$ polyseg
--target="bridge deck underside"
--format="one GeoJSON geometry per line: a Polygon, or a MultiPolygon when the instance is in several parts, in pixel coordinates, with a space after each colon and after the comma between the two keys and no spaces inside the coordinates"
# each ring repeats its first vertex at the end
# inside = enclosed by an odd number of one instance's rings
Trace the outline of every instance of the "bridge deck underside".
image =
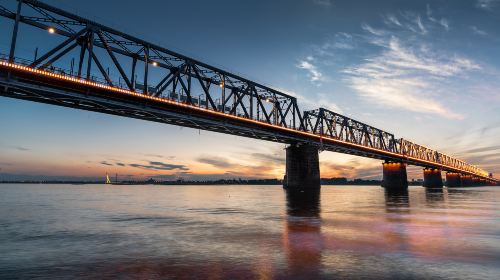
{"type": "Polygon", "coordinates": [[[0,95],[7,97],[103,113],[163,123],[228,134],[287,144],[304,144],[315,145],[324,150],[383,160],[402,161],[409,164],[425,167],[436,168],[446,171],[465,173],[463,171],[429,162],[424,162],[399,155],[362,147],[358,145],[318,136],[308,132],[297,131],[241,118],[226,114],[211,112],[207,110],[201,110],[181,103],[173,104],[152,101],[140,96],[132,96],[114,93],[104,89],[97,89],[55,79],[29,74],[0,67],[0,95]]]}

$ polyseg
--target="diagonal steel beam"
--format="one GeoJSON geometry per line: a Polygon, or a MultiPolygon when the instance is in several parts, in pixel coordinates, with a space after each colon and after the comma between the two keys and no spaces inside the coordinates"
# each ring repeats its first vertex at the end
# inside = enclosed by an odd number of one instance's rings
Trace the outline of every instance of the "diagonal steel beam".
{"type": "Polygon", "coordinates": [[[99,38],[100,38],[104,45],[108,53],[116,67],[120,73],[120,74],[131,91],[135,91],[135,90],[132,85],[124,71],[119,62],[115,56],[113,52],[110,48],[106,41],[105,41],[101,31],[99,30],[100,31],[96,32],[99,38]]]}
{"type": "Polygon", "coordinates": [[[74,34],[66,40],[40,57],[31,64],[30,63],[30,67],[35,67],[42,62],[63,48],[73,41],[77,40],[83,34],[88,31],[88,28],[84,28],[78,32],[74,34]]]}
{"type": "MultiPolygon", "coordinates": [[[[208,89],[203,82],[201,75],[200,75],[198,67],[195,65],[193,68],[193,70],[197,78],[205,93],[206,97],[213,109],[217,111],[217,107],[214,102],[212,98],[208,89]]],[[[207,103],[207,109],[208,107],[208,101],[207,103]]]]}
{"type": "Polygon", "coordinates": [[[39,68],[44,69],[48,67],[54,63],[57,60],[66,54],[70,51],[74,49],[78,44],[79,43],[75,42],[62,51],[45,63],[39,68]]]}

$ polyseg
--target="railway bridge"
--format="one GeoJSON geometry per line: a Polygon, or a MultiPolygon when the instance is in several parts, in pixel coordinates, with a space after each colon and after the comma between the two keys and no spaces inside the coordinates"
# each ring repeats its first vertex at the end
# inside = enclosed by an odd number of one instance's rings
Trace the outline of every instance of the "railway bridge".
{"type": "Polygon", "coordinates": [[[442,188],[444,171],[448,187],[498,185],[500,181],[481,168],[403,138],[397,138],[391,133],[323,108],[307,111],[301,110],[297,98],[288,94],[202,62],[90,20],[35,0],[5,0],[0,3],[1,46],[0,53],[0,95],[8,97],[187,127],[287,144],[284,186],[289,189],[313,189],[320,188],[319,151],[331,151],[378,159],[382,161],[383,187],[390,189],[404,189],[408,187],[406,165],[414,165],[423,167],[424,187],[442,188]],[[35,38],[43,38],[43,44],[33,46],[35,38]],[[18,50],[34,49],[31,54],[18,50]]]}

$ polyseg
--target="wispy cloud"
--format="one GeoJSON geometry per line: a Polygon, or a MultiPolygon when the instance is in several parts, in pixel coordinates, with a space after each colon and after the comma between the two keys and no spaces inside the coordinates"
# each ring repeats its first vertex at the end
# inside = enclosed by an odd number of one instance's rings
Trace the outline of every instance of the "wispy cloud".
{"type": "Polygon", "coordinates": [[[364,23],[361,26],[362,29],[367,32],[371,34],[371,35],[380,36],[386,35],[387,32],[385,30],[373,28],[371,25],[364,23]]]}
{"type": "MultiPolygon", "coordinates": [[[[349,34],[342,31],[326,39],[324,43],[316,45],[309,57],[301,60],[297,67],[308,71],[308,76],[311,82],[321,84],[317,81],[327,80],[326,86],[338,81],[324,76],[330,72],[329,66],[343,74],[342,82],[353,90],[364,100],[384,107],[426,114],[438,115],[450,119],[463,119],[462,115],[455,110],[451,110],[444,101],[455,95],[458,79],[475,78],[478,71],[485,72],[483,66],[466,56],[437,47],[434,38],[439,31],[448,31],[452,28],[450,21],[427,5],[423,15],[413,11],[400,11],[382,15],[383,26],[365,22],[360,26],[363,32],[349,34]],[[349,58],[345,59],[346,49],[349,53],[349,58]],[[361,59],[353,63],[353,59],[361,59]]],[[[313,101],[317,104],[321,97],[317,92],[313,101]]],[[[327,88],[323,84],[321,89],[327,88]]]]}
{"type": "Polygon", "coordinates": [[[252,153],[251,156],[257,160],[259,160],[265,162],[271,162],[279,165],[283,165],[285,163],[286,159],[284,153],[278,153],[274,152],[276,153],[252,153]]]}
{"type": "Polygon", "coordinates": [[[482,30],[475,26],[471,26],[471,30],[474,31],[472,32],[478,35],[485,36],[489,35],[488,34],[486,31],[482,30]]]}
{"type": "Polygon", "coordinates": [[[344,163],[338,162],[325,161],[321,163],[320,169],[325,170],[322,174],[322,178],[342,177],[349,178],[377,179],[380,179],[381,175],[380,168],[381,170],[380,163],[375,163],[371,161],[367,161],[361,160],[357,158],[354,158],[344,163]]]}
{"type": "Polygon", "coordinates": [[[219,178],[224,177],[231,178],[240,177],[244,178],[251,174],[251,177],[256,178],[258,177],[263,178],[281,177],[283,173],[283,169],[285,161],[283,151],[271,151],[267,154],[263,153],[254,153],[250,154],[250,158],[244,159],[240,159],[236,162],[224,157],[213,155],[205,155],[198,158],[197,161],[201,163],[211,165],[224,173],[219,173],[219,178]]]}
{"type": "Polygon", "coordinates": [[[155,161],[151,161],[147,164],[140,164],[132,163],[134,164],[129,164],[129,166],[139,168],[155,170],[168,170],[166,171],[175,170],[190,170],[184,165],[172,164],[155,161]]]}
{"type": "Polygon", "coordinates": [[[217,168],[229,168],[237,166],[228,160],[225,158],[214,156],[202,156],[197,159],[198,162],[206,164],[211,165],[217,168]]]}
{"type": "Polygon", "coordinates": [[[324,78],[323,74],[319,71],[317,66],[313,64],[313,57],[309,57],[305,60],[301,60],[297,66],[298,68],[306,70],[308,72],[308,76],[310,80],[312,83],[316,83],[320,82],[324,80],[324,78]]]}
{"type": "Polygon", "coordinates": [[[490,10],[494,7],[499,4],[500,0],[477,0],[476,5],[478,8],[486,10],[490,10]]]}
{"type": "Polygon", "coordinates": [[[449,31],[450,27],[449,21],[445,18],[442,18],[438,20],[434,15],[434,13],[429,4],[427,4],[426,9],[426,11],[427,19],[432,22],[440,25],[447,31],[449,31]]]}
{"type": "Polygon", "coordinates": [[[426,28],[422,22],[421,18],[422,17],[418,16],[415,18],[415,22],[420,30],[422,34],[427,34],[427,32],[428,32],[426,28]]]}
{"type": "Polygon", "coordinates": [[[393,14],[389,14],[384,17],[384,21],[386,24],[387,25],[392,25],[400,27],[402,26],[402,24],[397,17],[393,14]]]}
{"type": "Polygon", "coordinates": [[[156,154],[145,154],[145,156],[150,157],[154,157],[168,159],[170,160],[175,159],[175,156],[167,156],[156,154]]]}
{"type": "Polygon", "coordinates": [[[449,29],[450,29],[448,20],[444,19],[442,19],[438,22],[446,29],[444,30],[449,31],[449,29]]]}
{"type": "Polygon", "coordinates": [[[371,102],[386,106],[417,112],[435,114],[450,118],[461,118],[461,116],[453,112],[440,103],[433,94],[442,79],[465,73],[470,70],[480,69],[479,65],[468,59],[458,56],[447,57],[437,55],[426,46],[418,48],[404,46],[397,37],[392,36],[387,39],[382,52],[366,59],[362,64],[348,68],[344,72],[348,76],[347,80],[351,87],[362,97],[371,102]]]}
{"type": "Polygon", "coordinates": [[[319,46],[314,48],[315,53],[318,55],[331,55],[333,50],[351,50],[355,47],[355,43],[354,39],[352,35],[344,32],[339,32],[327,40],[323,44],[319,46]]]}
{"type": "Polygon", "coordinates": [[[500,145],[493,145],[495,146],[491,146],[476,148],[467,150],[462,153],[480,153],[484,152],[499,151],[500,149],[500,145]]]}
{"type": "MultiPolygon", "coordinates": [[[[400,12],[401,21],[401,26],[398,27],[400,27],[404,30],[421,35],[426,35],[428,32],[428,28],[424,22],[420,14],[414,12],[408,11],[402,11],[404,12],[400,12]]],[[[389,24],[387,24],[387,21],[383,21],[388,25],[388,27],[392,26],[389,24]]]]}

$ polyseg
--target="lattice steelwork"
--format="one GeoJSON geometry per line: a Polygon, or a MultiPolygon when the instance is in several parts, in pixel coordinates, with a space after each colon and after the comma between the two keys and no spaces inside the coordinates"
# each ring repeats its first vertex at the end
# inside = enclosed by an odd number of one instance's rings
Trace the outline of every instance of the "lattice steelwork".
{"type": "Polygon", "coordinates": [[[462,170],[479,175],[483,177],[488,177],[488,173],[485,171],[475,166],[465,163],[465,162],[433,150],[429,148],[422,146],[401,138],[399,141],[400,150],[403,155],[410,157],[416,158],[435,163],[456,168],[462,170]]]}
{"type": "Polygon", "coordinates": [[[32,0],[10,1],[0,5],[0,16],[14,21],[12,32],[7,34],[8,27],[2,29],[0,45],[9,45],[8,54],[0,55],[0,95],[82,109],[202,129],[284,143],[305,143],[321,146],[329,150],[388,160],[403,161],[412,164],[458,172],[463,172],[487,178],[489,174],[482,169],[404,139],[396,139],[392,134],[323,108],[302,113],[295,97],[159,46],[40,2],[32,0]],[[23,39],[34,35],[38,31],[44,32],[44,44],[53,46],[19,46],[23,39]],[[27,35],[19,36],[21,23],[27,35]],[[34,49],[33,53],[26,53],[27,48],[34,49]]]}
{"type": "MultiPolygon", "coordinates": [[[[30,62],[29,67],[101,82],[109,86],[122,88],[147,95],[169,99],[200,107],[286,127],[303,128],[302,118],[298,109],[296,98],[273,89],[158,46],[113,29],[34,0],[19,1],[18,10],[22,11],[21,16],[0,5],[0,15],[28,25],[46,30],[54,35],[63,36],[64,40],[30,62]],[[118,79],[111,79],[113,71],[118,79]],[[98,72],[92,71],[96,66],[98,72]]],[[[15,33],[8,62],[25,64],[25,60],[16,60],[14,55],[17,33],[15,33]]]]}
{"type": "Polygon", "coordinates": [[[373,148],[387,151],[395,153],[399,152],[397,144],[393,134],[384,131],[323,108],[304,112],[304,119],[308,130],[314,133],[326,136],[348,142],[373,148]]]}

